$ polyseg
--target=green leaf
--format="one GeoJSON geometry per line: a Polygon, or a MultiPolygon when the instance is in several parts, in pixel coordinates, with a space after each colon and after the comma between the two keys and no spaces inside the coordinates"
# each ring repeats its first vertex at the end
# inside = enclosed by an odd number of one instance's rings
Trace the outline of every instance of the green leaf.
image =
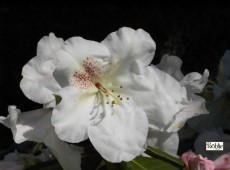
{"type": "Polygon", "coordinates": [[[27,170],[63,170],[61,166],[60,165],[57,160],[53,160],[45,162],[44,162],[37,164],[33,166],[29,166],[31,167],[24,169],[27,170]]]}
{"type": "Polygon", "coordinates": [[[118,163],[112,163],[105,160],[104,161],[107,168],[107,170],[120,170],[120,164],[118,163]]]}
{"type": "Polygon", "coordinates": [[[158,159],[146,157],[140,156],[129,162],[122,162],[121,166],[121,170],[178,170],[179,168],[167,163],[163,161],[158,159]]]}
{"type": "Polygon", "coordinates": [[[61,102],[62,98],[61,96],[53,94],[55,98],[56,104],[57,105],[61,102]]]}
{"type": "Polygon", "coordinates": [[[169,163],[174,165],[175,166],[180,167],[184,167],[184,165],[183,161],[168,154],[158,149],[154,148],[150,146],[148,146],[146,151],[144,152],[154,158],[156,158],[169,163]]]}
{"type": "Polygon", "coordinates": [[[40,151],[41,151],[44,146],[43,143],[36,143],[32,149],[31,154],[35,154],[40,151]]]}

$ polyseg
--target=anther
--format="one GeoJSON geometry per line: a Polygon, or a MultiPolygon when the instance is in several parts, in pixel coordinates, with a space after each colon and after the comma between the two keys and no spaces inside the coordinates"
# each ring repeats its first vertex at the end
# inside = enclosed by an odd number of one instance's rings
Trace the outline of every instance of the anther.
{"type": "Polygon", "coordinates": [[[126,99],[129,100],[129,98],[126,99]]]}
{"type": "Polygon", "coordinates": [[[122,86],[119,87],[122,88],[122,86]]]}
{"type": "Polygon", "coordinates": [[[114,90],[111,90],[111,92],[114,92],[114,90]]]}
{"type": "Polygon", "coordinates": [[[109,104],[109,102],[106,102],[106,104],[109,104]]]}
{"type": "Polygon", "coordinates": [[[120,95],[118,95],[118,98],[120,98],[120,95]]]}
{"type": "Polygon", "coordinates": [[[112,102],[112,105],[116,103],[114,99],[112,102]]]}
{"type": "Polygon", "coordinates": [[[122,100],[122,97],[119,99],[122,100]]]}

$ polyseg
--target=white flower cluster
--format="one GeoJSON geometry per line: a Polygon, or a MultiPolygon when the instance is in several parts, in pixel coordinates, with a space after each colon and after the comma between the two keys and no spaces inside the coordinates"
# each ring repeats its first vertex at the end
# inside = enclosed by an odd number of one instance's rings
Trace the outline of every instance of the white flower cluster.
{"type": "Polygon", "coordinates": [[[124,27],[110,34],[101,42],[90,41],[79,37],[72,37],[65,41],[51,33],[40,40],[37,47],[37,55],[24,66],[22,72],[23,77],[20,86],[24,94],[33,101],[42,104],[44,108],[27,112],[22,112],[14,106],[9,106],[9,116],[0,118],[0,122],[11,129],[16,143],[27,141],[43,142],[52,152],[65,170],[75,170],[80,169],[81,153],[80,149],[66,143],[78,143],[88,138],[97,151],[106,161],[113,162],[129,161],[142,154],[147,144],[164,150],[176,155],[178,143],[177,131],[182,127],[188,118],[207,112],[204,99],[194,93],[200,93],[207,82],[209,73],[206,69],[202,76],[195,72],[184,76],[180,70],[182,62],[178,57],[165,55],[159,65],[150,65],[156,49],[155,43],[148,33],[141,29],[135,30],[124,27]]]}

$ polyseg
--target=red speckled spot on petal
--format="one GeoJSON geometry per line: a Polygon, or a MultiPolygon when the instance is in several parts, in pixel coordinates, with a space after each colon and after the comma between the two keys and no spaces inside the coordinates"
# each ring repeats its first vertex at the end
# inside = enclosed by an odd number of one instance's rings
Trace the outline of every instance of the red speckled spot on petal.
{"type": "Polygon", "coordinates": [[[85,68],[85,72],[89,75],[91,79],[94,79],[99,77],[102,76],[102,72],[100,68],[100,63],[96,60],[93,58],[87,57],[86,60],[83,61],[83,67],[85,68]]]}
{"type": "Polygon", "coordinates": [[[93,83],[92,83],[90,78],[88,74],[85,72],[75,72],[71,81],[70,80],[71,85],[75,86],[82,89],[88,89],[93,86],[93,83]]]}
{"type": "Polygon", "coordinates": [[[86,57],[82,62],[82,66],[81,70],[76,70],[72,76],[70,83],[70,85],[72,85],[78,87],[82,89],[88,89],[93,86],[95,86],[95,82],[100,82],[100,79],[105,75],[113,71],[114,67],[108,60],[104,60],[99,58],[93,57],[86,57]]]}

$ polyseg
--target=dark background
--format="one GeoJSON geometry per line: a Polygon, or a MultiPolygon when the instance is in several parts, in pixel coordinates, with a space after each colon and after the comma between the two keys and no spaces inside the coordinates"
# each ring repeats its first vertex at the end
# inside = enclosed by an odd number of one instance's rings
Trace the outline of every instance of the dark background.
{"type": "MultiPolygon", "coordinates": [[[[201,73],[206,68],[210,70],[212,79],[216,75],[217,67],[220,58],[226,49],[230,49],[230,3],[216,3],[210,2],[201,4],[191,1],[187,1],[183,3],[165,2],[156,1],[156,2],[142,4],[140,3],[126,5],[104,4],[98,4],[96,3],[85,6],[61,3],[40,5],[42,4],[10,5],[3,2],[0,6],[0,85],[0,115],[7,115],[7,109],[8,105],[16,105],[23,111],[32,110],[41,107],[41,106],[30,101],[24,96],[19,87],[19,83],[21,79],[21,69],[30,59],[36,55],[36,49],[37,43],[43,36],[53,32],[57,37],[61,37],[65,39],[75,36],[80,36],[90,40],[101,41],[110,33],[117,30],[121,27],[126,26],[136,29],[141,28],[148,32],[156,42],[157,48],[153,63],[158,63],[162,55],[166,53],[176,55],[182,58],[183,62],[182,71],[185,73],[196,71],[201,73]]],[[[13,145],[12,137],[10,130],[0,125],[0,159],[6,148],[13,145]]]]}

